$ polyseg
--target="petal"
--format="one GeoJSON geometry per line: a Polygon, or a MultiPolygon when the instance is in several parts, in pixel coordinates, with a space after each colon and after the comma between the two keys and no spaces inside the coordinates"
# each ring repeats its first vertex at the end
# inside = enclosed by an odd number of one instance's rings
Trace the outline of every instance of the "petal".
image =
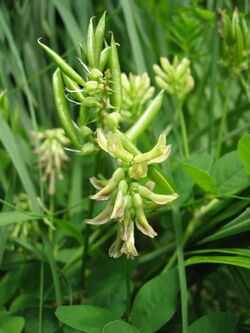
{"type": "Polygon", "coordinates": [[[111,178],[112,179],[109,179],[106,185],[98,192],[94,195],[91,195],[90,198],[94,200],[105,200],[109,199],[115,189],[120,181],[124,176],[124,172],[122,168],[118,168],[113,174],[111,178]]]}
{"type": "Polygon", "coordinates": [[[101,190],[103,188],[107,185],[108,180],[100,180],[95,177],[91,177],[90,179],[89,177],[90,182],[97,190],[101,190]]]}
{"type": "Polygon", "coordinates": [[[107,144],[107,140],[104,133],[102,129],[98,128],[96,132],[96,138],[97,142],[101,149],[107,152],[108,152],[107,144]]]}
{"type": "Polygon", "coordinates": [[[155,164],[157,163],[161,163],[166,160],[169,156],[171,152],[171,145],[167,145],[164,149],[162,153],[162,154],[157,157],[153,159],[148,162],[147,161],[147,165],[155,164]]]}
{"type": "Polygon", "coordinates": [[[95,225],[101,225],[106,223],[110,220],[110,216],[112,211],[113,205],[110,203],[109,203],[100,214],[98,214],[95,218],[89,219],[87,219],[86,218],[85,223],[95,225]]]}

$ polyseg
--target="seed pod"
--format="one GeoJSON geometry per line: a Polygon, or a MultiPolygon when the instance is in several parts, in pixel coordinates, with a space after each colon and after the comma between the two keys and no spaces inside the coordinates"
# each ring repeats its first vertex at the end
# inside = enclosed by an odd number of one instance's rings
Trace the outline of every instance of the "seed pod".
{"type": "Polygon", "coordinates": [[[84,98],[83,93],[82,95],[81,89],[77,83],[71,79],[66,75],[63,72],[63,79],[67,88],[68,88],[68,92],[71,93],[73,98],[80,102],[82,102],[84,98]]]}
{"type": "Polygon", "coordinates": [[[87,39],[87,43],[86,54],[88,62],[88,65],[93,68],[96,67],[95,54],[96,51],[95,46],[95,38],[93,26],[93,16],[90,20],[88,28],[87,39]]]}
{"type": "Polygon", "coordinates": [[[109,46],[105,48],[101,51],[100,57],[100,61],[99,66],[100,71],[103,71],[105,68],[109,58],[110,47],[109,46]]]}
{"type": "Polygon", "coordinates": [[[64,93],[64,86],[60,68],[58,69],[54,72],[52,81],[53,83],[53,88],[54,96],[57,112],[61,122],[62,126],[64,129],[71,142],[75,147],[80,148],[82,146],[79,140],[78,134],[76,129],[72,121],[68,108],[66,99],[64,93]]]}
{"type": "Polygon", "coordinates": [[[38,41],[39,45],[43,48],[50,57],[57,65],[61,70],[64,73],[70,78],[74,81],[82,86],[85,86],[85,82],[81,76],[69,65],[68,66],[67,62],[54,51],[47,46],[41,42],[41,39],[38,39],[38,41]]]}
{"type": "Polygon", "coordinates": [[[119,59],[117,51],[117,47],[112,33],[111,42],[111,46],[109,56],[110,63],[111,79],[111,87],[112,91],[111,98],[111,104],[115,107],[117,112],[121,112],[120,111],[122,100],[122,92],[121,73],[119,59]]]}
{"type": "Polygon", "coordinates": [[[97,25],[95,33],[95,63],[97,68],[99,68],[100,62],[100,56],[103,44],[105,31],[105,20],[106,12],[104,12],[97,25]]]}

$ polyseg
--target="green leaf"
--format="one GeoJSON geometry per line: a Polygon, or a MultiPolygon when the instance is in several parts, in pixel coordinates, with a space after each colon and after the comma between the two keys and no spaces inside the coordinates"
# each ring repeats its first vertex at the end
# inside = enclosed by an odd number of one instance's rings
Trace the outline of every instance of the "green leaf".
{"type": "Polygon", "coordinates": [[[41,210],[37,202],[35,189],[24,162],[15,138],[8,124],[4,120],[0,112],[0,138],[14,165],[18,173],[25,190],[28,195],[31,202],[33,208],[35,212],[40,213],[41,210]]]}
{"type": "Polygon", "coordinates": [[[83,332],[94,333],[101,333],[103,328],[108,322],[113,321],[120,318],[117,314],[107,310],[106,309],[88,305],[74,305],[72,306],[60,306],[56,311],[56,315],[59,320],[65,324],[75,329],[79,330],[83,332]]]}
{"type": "Polygon", "coordinates": [[[222,312],[212,312],[208,314],[203,316],[190,325],[189,329],[189,333],[234,333],[235,331],[236,325],[238,320],[236,316],[230,313],[222,312]]]}
{"type": "Polygon", "coordinates": [[[115,320],[105,325],[102,331],[102,333],[112,333],[116,332],[123,333],[139,333],[139,331],[135,327],[130,325],[127,323],[121,320],[115,320]]]}
{"type": "Polygon", "coordinates": [[[151,333],[155,332],[163,326],[167,321],[171,319],[176,310],[176,306],[178,287],[178,281],[177,274],[176,270],[172,270],[167,273],[160,275],[156,277],[144,284],[137,294],[132,308],[131,316],[132,320],[132,324],[138,328],[141,332],[146,333],[151,333]]]}
{"type": "Polygon", "coordinates": [[[216,188],[214,179],[213,179],[209,173],[212,164],[212,160],[211,156],[207,154],[203,154],[190,159],[186,162],[182,162],[182,165],[184,169],[188,174],[191,178],[193,182],[206,192],[212,193],[216,193],[216,188]]]}
{"type": "Polygon", "coordinates": [[[2,329],[4,333],[21,333],[24,327],[25,321],[23,317],[17,316],[7,316],[3,317],[0,317],[0,329],[2,329]]]}
{"type": "Polygon", "coordinates": [[[239,153],[237,151],[233,151],[218,159],[215,164],[212,170],[212,175],[215,180],[218,193],[218,195],[231,195],[245,188],[249,185],[249,179],[242,165],[239,157],[239,153]]]}
{"type": "Polygon", "coordinates": [[[238,145],[238,150],[240,157],[240,159],[246,170],[249,175],[250,173],[250,134],[244,136],[239,140],[238,145]]]}
{"type": "Polygon", "coordinates": [[[209,236],[203,239],[200,243],[200,244],[205,243],[212,241],[239,234],[240,233],[246,232],[250,230],[250,208],[247,208],[245,211],[232,221],[231,221],[225,225],[216,232],[209,236]]]}
{"type": "Polygon", "coordinates": [[[250,261],[248,257],[234,256],[193,256],[195,257],[188,258],[185,263],[186,263],[186,267],[191,265],[208,263],[215,264],[223,264],[235,266],[242,267],[249,269],[250,269],[250,261]]]}
{"type": "Polygon", "coordinates": [[[33,220],[38,218],[38,217],[27,213],[27,214],[16,211],[12,212],[4,212],[0,213],[0,227],[23,221],[33,220]]]}
{"type": "Polygon", "coordinates": [[[125,278],[124,269],[125,264],[123,258],[115,260],[108,258],[109,259],[99,261],[95,264],[86,280],[86,294],[89,304],[107,309],[118,314],[121,317],[126,308],[126,282],[125,278]],[[102,277],[100,280],[100,276],[102,277]]]}

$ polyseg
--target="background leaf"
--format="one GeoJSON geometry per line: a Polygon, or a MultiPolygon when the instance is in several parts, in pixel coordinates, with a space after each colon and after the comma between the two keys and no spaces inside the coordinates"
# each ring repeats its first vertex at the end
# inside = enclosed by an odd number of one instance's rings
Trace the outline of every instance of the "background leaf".
{"type": "Polygon", "coordinates": [[[116,332],[123,333],[139,333],[139,331],[133,326],[132,326],[125,322],[120,320],[116,320],[116,321],[111,322],[105,325],[102,331],[102,333],[112,333],[116,332]]]}
{"type": "Polygon", "coordinates": [[[108,322],[113,321],[120,318],[117,314],[102,308],[97,307],[89,305],[74,305],[70,306],[60,306],[56,311],[56,315],[59,320],[65,324],[69,326],[82,332],[95,333],[101,333],[103,328],[108,322]]]}
{"type": "Polygon", "coordinates": [[[178,279],[176,270],[172,270],[167,273],[160,275],[147,282],[139,291],[136,296],[132,309],[131,316],[132,320],[132,324],[138,328],[141,332],[146,333],[151,333],[155,332],[164,325],[167,321],[171,319],[176,310],[177,295],[178,289],[178,279]]]}
{"type": "Polygon", "coordinates": [[[237,322],[237,317],[234,315],[230,313],[217,312],[216,314],[215,312],[203,316],[194,322],[189,328],[189,333],[234,333],[235,331],[236,326],[237,322]]]}
{"type": "Polygon", "coordinates": [[[245,168],[249,175],[250,173],[250,134],[248,134],[241,138],[238,143],[238,149],[240,157],[240,159],[245,168]]]}

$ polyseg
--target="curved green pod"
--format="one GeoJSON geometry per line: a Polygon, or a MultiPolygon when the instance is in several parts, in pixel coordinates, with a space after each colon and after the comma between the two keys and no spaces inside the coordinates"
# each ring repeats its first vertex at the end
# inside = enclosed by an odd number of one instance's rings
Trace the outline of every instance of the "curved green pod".
{"type": "Polygon", "coordinates": [[[72,144],[77,148],[81,148],[82,145],[81,145],[76,128],[75,128],[70,115],[68,108],[66,99],[64,93],[64,85],[62,76],[61,71],[62,70],[58,69],[54,72],[52,80],[54,96],[57,112],[61,122],[62,126],[64,129],[72,144]]]}

